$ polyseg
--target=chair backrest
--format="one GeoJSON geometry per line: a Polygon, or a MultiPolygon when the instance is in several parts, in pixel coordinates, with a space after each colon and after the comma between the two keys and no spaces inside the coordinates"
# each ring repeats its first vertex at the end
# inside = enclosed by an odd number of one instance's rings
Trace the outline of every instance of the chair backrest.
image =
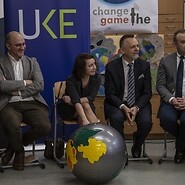
{"type": "MultiPolygon", "coordinates": [[[[65,92],[66,86],[66,81],[59,81],[54,83],[53,92],[54,100],[54,104],[56,104],[59,99],[61,99],[65,92]]],[[[69,121],[67,120],[63,120],[63,123],[68,124],[78,124],[77,120],[73,120],[69,121]]],[[[56,106],[55,109],[55,120],[56,118],[56,114],[57,116],[56,111],[56,106]]]]}
{"type": "Polygon", "coordinates": [[[57,81],[59,82],[55,82],[54,85],[54,90],[53,88],[55,98],[56,100],[62,98],[62,97],[65,92],[66,85],[66,81],[57,81]]]}

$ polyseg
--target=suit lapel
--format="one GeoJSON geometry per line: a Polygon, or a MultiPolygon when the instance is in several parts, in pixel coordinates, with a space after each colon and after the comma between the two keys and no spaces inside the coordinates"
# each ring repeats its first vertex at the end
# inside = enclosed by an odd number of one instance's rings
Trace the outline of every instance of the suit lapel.
{"type": "Polygon", "coordinates": [[[4,64],[5,70],[6,72],[7,70],[6,79],[8,79],[14,80],[15,79],[14,74],[13,68],[10,60],[8,56],[6,57],[5,58],[4,64]]]}
{"type": "Polygon", "coordinates": [[[169,62],[169,66],[172,74],[173,75],[174,83],[175,85],[176,83],[177,69],[177,58],[176,53],[174,53],[168,62],[169,62]]]}
{"type": "Polygon", "coordinates": [[[31,67],[31,62],[23,56],[22,60],[23,72],[23,79],[27,79],[29,75],[30,71],[31,73],[30,65],[31,67]]]}
{"type": "MultiPolygon", "coordinates": [[[[15,80],[15,78],[12,64],[11,63],[9,56],[5,56],[4,61],[2,64],[2,68],[5,68],[1,70],[5,71],[4,72],[5,78],[8,80],[15,80]]],[[[33,69],[31,61],[24,56],[23,56],[22,60],[23,72],[23,79],[26,79],[31,78],[32,71],[33,69]]]]}
{"type": "Polygon", "coordinates": [[[141,66],[139,65],[140,61],[141,60],[137,59],[134,61],[134,71],[135,83],[137,79],[139,77],[141,66]]]}
{"type": "Polygon", "coordinates": [[[121,83],[122,81],[121,86],[122,84],[122,89],[124,89],[125,83],[124,71],[123,67],[122,58],[121,58],[117,61],[118,65],[118,72],[120,77],[121,83]]]}

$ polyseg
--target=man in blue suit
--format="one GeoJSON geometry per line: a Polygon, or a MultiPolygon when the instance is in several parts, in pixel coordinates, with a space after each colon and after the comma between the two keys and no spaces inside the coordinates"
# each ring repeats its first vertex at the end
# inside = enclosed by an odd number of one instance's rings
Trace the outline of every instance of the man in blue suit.
{"type": "Polygon", "coordinates": [[[160,124],[163,129],[171,134],[176,137],[176,151],[174,159],[175,163],[181,163],[185,161],[185,74],[184,69],[185,71],[184,65],[185,59],[184,61],[185,53],[185,30],[183,29],[181,30],[177,30],[174,34],[173,39],[174,45],[176,48],[176,52],[175,52],[163,57],[160,62],[158,69],[157,80],[157,90],[161,98],[161,102],[158,113],[158,116],[160,120],[160,124]],[[182,72],[177,70],[181,63],[182,65],[182,72]],[[178,77],[181,72],[182,79],[179,83],[178,77]]]}
{"type": "Polygon", "coordinates": [[[123,56],[110,62],[106,65],[105,78],[105,101],[104,105],[105,113],[105,118],[109,119],[110,125],[116,129],[124,138],[124,122],[127,121],[130,125],[135,124],[132,122],[136,122],[137,126],[137,131],[133,133],[133,145],[131,151],[134,158],[140,157],[141,153],[141,147],[145,139],[148,135],[150,131],[152,126],[151,109],[151,105],[150,100],[152,95],[151,86],[151,82],[150,63],[146,61],[141,60],[138,56],[139,56],[139,49],[138,42],[134,35],[123,35],[120,41],[120,50],[123,56]],[[128,102],[128,98],[130,94],[129,87],[132,84],[134,87],[134,100],[130,105],[128,102]],[[134,79],[130,82],[128,79],[129,67],[131,64],[133,67],[134,79]]]}

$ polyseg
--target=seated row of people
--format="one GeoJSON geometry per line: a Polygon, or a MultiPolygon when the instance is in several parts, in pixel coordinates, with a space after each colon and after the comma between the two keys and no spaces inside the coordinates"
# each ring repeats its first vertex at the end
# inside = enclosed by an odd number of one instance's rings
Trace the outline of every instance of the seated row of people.
{"type": "MultiPolygon", "coordinates": [[[[105,89],[105,100],[104,104],[105,118],[109,120],[110,125],[120,133],[124,140],[124,122],[127,121],[130,125],[136,123],[137,127],[137,131],[133,133],[133,145],[131,149],[132,157],[137,158],[141,156],[141,147],[152,128],[152,111],[150,102],[152,95],[150,65],[150,63],[139,58],[139,45],[137,40],[133,34],[126,34],[121,37],[119,44],[122,56],[119,58],[109,62],[106,66],[105,73],[105,81],[104,85],[105,89]]],[[[161,102],[158,115],[161,126],[164,130],[176,137],[176,151],[174,159],[175,163],[181,163],[185,161],[185,119],[183,115],[185,114],[185,76],[180,72],[178,68],[180,61],[181,56],[185,57],[185,29],[175,31],[173,38],[173,42],[176,49],[176,52],[163,57],[160,62],[157,75],[157,82],[156,87],[158,92],[161,97],[161,102]],[[179,82],[179,72],[181,75],[181,82],[179,82]],[[180,90],[180,94],[176,93],[180,90]]],[[[88,57],[84,59],[84,67],[80,68],[84,71],[84,76],[77,75],[77,71],[83,72],[76,67],[80,56],[82,64],[84,54],[80,54],[76,59],[73,71],[72,77],[67,79],[67,84],[66,93],[61,102],[72,104],[73,110],[73,116],[79,119],[79,124],[84,125],[88,123],[92,123],[97,121],[94,108],[93,102],[98,90],[98,85],[100,84],[100,80],[96,73],[97,67],[95,58],[89,54],[91,61],[88,57]],[[86,108],[81,100],[85,96],[88,100],[91,116],[89,116],[89,109],[86,108]],[[86,123],[83,123],[84,115],[85,117],[86,123]],[[96,85],[92,85],[92,78],[93,80],[96,85]],[[81,109],[83,113],[81,114],[81,109]]],[[[63,115],[69,115],[66,113],[61,113],[63,115]]],[[[184,59],[181,60],[184,64],[184,59]]],[[[58,111],[62,110],[60,107],[58,111]]]]}
{"type": "MultiPolygon", "coordinates": [[[[47,135],[52,127],[49,118],[48,106],[40,94],[44,87],[44,82],[41,70],[37,61],[35,58],[30,58],[24,54],[26,46],[24,38],[19,32],[13,31],[7,34],[6,39],[7,54],[0,58],[0,123],[7,137],[8,145],[1,160],[2,165],[7,165],[14,156],[13,163],[14,170],[24,170],[24,147],[36,140],[47,135]],[[22,134],[21,127],[22,121],[31,126],[31,129],[22,134]]],[[[132,156],[137,159],[141,154],[141,147],[152,128],[152,112],[150,100],[152,96],[151,83],[150,63],[139,58],[139,45],[137,40],[133,34],[124,34],[120,40],[120,45],[121,57],[111,61],[106,65],[105,74],[105,100],[104,104],[105,118],[109,120],[110,125],[118,131],[124,139],[124,122],[137,125],[137,131],[133,133],[133,145],[131,149],[132,156]]],[[[176,137],[176,153],[174,159],[175,163],[182,163],[185,159],[185,106],[185,82],[184,67],[183,65],[185,53],[185,29],[174,32],[173,42],[176,48],[176,52],[162,58],[159,65],[157,77],[157,89],[161,98],[161,104],[159,110],[159,117],[162,128],[171,134],[176,137]],[[180,94],[176,93],[180,90],[180,94]],[[179,69],[181,65],[182,70],[179,69]]],[[[58,112],[63,119],[76,119],[78,123],[82,126],[92,123],[98,123],[98,119],[95,113],[94,100],[98,92],[101,80],[98,71],[98,66],[96,60],[93,55],[86,53],[81,53],[76,57],[71,76],[66,79],[66,92],[57,105],[58,112]]]]}

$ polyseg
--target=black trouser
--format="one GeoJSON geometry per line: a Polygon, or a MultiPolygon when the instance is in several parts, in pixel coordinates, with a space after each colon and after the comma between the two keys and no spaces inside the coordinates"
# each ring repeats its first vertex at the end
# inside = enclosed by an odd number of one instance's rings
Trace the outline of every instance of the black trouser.
{"type": "MultiPolygon", "coordinates": [[[[143,144],[150,131],[152,127],[152,120],[151,115],[152,115],[150,106],[145,106],[144,108],[140,109],[141,110],[137,113],[135,121],[137,125],[137,131],[135,137],[136,137],[135,144],[136,145],[139,147],[143,144]]],[[[122,136],[124,139],[124,121],[126,120],[126,116],[123,110],[121,110],[118,108],[109,104],[105,103],[105,117],[109,119],[110,123],[110,125],[118,131],[122,136]]]]}
{"type": "Polygon", "coordinates": [[[176,137],[176,150],[181,151],[179,152],[184,152],[185,150],[185,110],[180,111],[176,110],[173,106],[168,103],[162,103],[160,106],[159,110],[159,114],[158,115],[160,120],[160,124],[163,129],[171,134],[176,137]]]}

